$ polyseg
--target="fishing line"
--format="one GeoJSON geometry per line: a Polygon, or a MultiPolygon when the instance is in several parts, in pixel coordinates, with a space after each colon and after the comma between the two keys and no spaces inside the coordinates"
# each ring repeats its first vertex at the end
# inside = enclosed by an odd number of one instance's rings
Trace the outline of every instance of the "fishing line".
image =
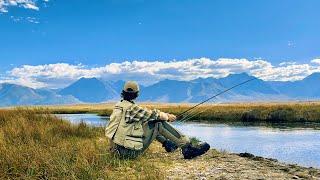
{"type": "MultiPolygon", "coordinates": [[[[195,108],[188,112],[187,115],[186,115],[181,119],[178,121],[181,122],[187,121],[193,117],[195,117],[195,116],[200,114],[201,113],[202,113],[210,108],[210,106],[206,107],[201,111],[199,112],[197,109],[201,106],[198,106],[198,108],[195,108]]],[[[219,103],[221,103],[220,101],[219,103]]]]}
{"type": "MultiPolygon", "coordinates": [[[[182,119],[178,122],[183,122],[187,121],[200,114],[210,109],[212,107],[210,106],[207,107],[203,110],[199,112],[195,111],[196,112],[191,115],[190,113],[188,116],[185,116],[187,117],[182,119]]],[[[221,103],[217,103],[215,104],[219,104],[221,103]]]]}
{"type": "Polygon", "coordinates": [[[200,114],[209,109],[204,109],[206,110],[203,110],[199,112],[194,113],[193,115],[187,116],[186,117],[188,118],[185,118],[179,121],[182,122],[180,123],[187,121],[200,114]]]}
{"type": "MultiPolygon", "coordinates": [[[[184,115],[197,107],[209,101],[214,98],[231,90],[237,87],[247,83],[256,79],[259,79],[255,77],[252,78],[247,80],[233,86],[218,93],[203,101],[199,103],[184,111],[177,116],[177,119],[179,119],[184,115]]],[[[184,118],[186,117],[182,118],[182,119],[186,119],[184,118]]],[[[188,117],[188,116],[189,115],[185,116],[188,117]]]]}

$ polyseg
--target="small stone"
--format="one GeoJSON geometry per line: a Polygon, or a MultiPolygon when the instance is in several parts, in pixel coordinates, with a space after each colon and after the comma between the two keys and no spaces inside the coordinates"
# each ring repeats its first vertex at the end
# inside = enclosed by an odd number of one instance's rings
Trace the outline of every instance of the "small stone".
{"type": "Polygon", "coordinates": [[[301,179],[297,176],[293,176],[292,179],[301,179]]]}

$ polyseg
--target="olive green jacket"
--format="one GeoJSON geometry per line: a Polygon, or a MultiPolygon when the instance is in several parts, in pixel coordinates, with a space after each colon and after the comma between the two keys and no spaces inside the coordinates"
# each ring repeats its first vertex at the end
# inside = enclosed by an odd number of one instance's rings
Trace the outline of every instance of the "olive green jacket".
{"type": "Polygon", "coordinates": [[[126,101],[127,100],[122,100],[116,104],[110,117],[110,120],[105,130],[105,135],[115,143],[126,148],[135,150],[139,150],[143,149],[143,139],[144,137],[143,124],[148,121],[157,120],[159,117],[159,110],[149,110],[141,107],[132,102],[126,101]]]}

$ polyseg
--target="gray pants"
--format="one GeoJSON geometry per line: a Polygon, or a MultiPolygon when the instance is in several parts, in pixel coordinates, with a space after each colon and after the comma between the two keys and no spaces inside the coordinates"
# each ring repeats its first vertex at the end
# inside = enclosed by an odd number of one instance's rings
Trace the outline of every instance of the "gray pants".
{"type": "Polygon", "coordinates": [[[180,147],[190,142],[189,138],[181,133],[177,130],[171,125],[167,122],[163,121],[149,121],[151,122],[146,122],[143,127],[144,128],[144,132],[143,149],[138,151],[125,148],[125,147],[114,144],[112,145],[111,150],[122,158],[135,158],[144,152],[150,145],[155,139],[161,143],[164,143],[167,139],[172,141],[173,142],[179,147],[180,147]]]}

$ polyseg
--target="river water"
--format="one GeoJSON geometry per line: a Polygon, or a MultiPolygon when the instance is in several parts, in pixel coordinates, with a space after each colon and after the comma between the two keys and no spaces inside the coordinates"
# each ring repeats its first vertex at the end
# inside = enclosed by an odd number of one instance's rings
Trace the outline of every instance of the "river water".
{"type": "MultiPolygon", "coordinates": [[[[173,123],[173,125],[185,134],[200,139],[209,143],[211,147],[220,150],[224,150],[235,153],[248,152],[260,156],[277,159],[283,162],[296,164],[308,167],[313,167],[320,168],[320,130],[308,128],[273,128],[262,126],[238,126],[222,124],[194,123],[173,123]]],[[[59,114],[58,117],[68,120],[72,123],[78,124],[82,121],[92,126],[105,126],[107,122],[108,118],[95,115],[96,114],[59,114]]]]}

